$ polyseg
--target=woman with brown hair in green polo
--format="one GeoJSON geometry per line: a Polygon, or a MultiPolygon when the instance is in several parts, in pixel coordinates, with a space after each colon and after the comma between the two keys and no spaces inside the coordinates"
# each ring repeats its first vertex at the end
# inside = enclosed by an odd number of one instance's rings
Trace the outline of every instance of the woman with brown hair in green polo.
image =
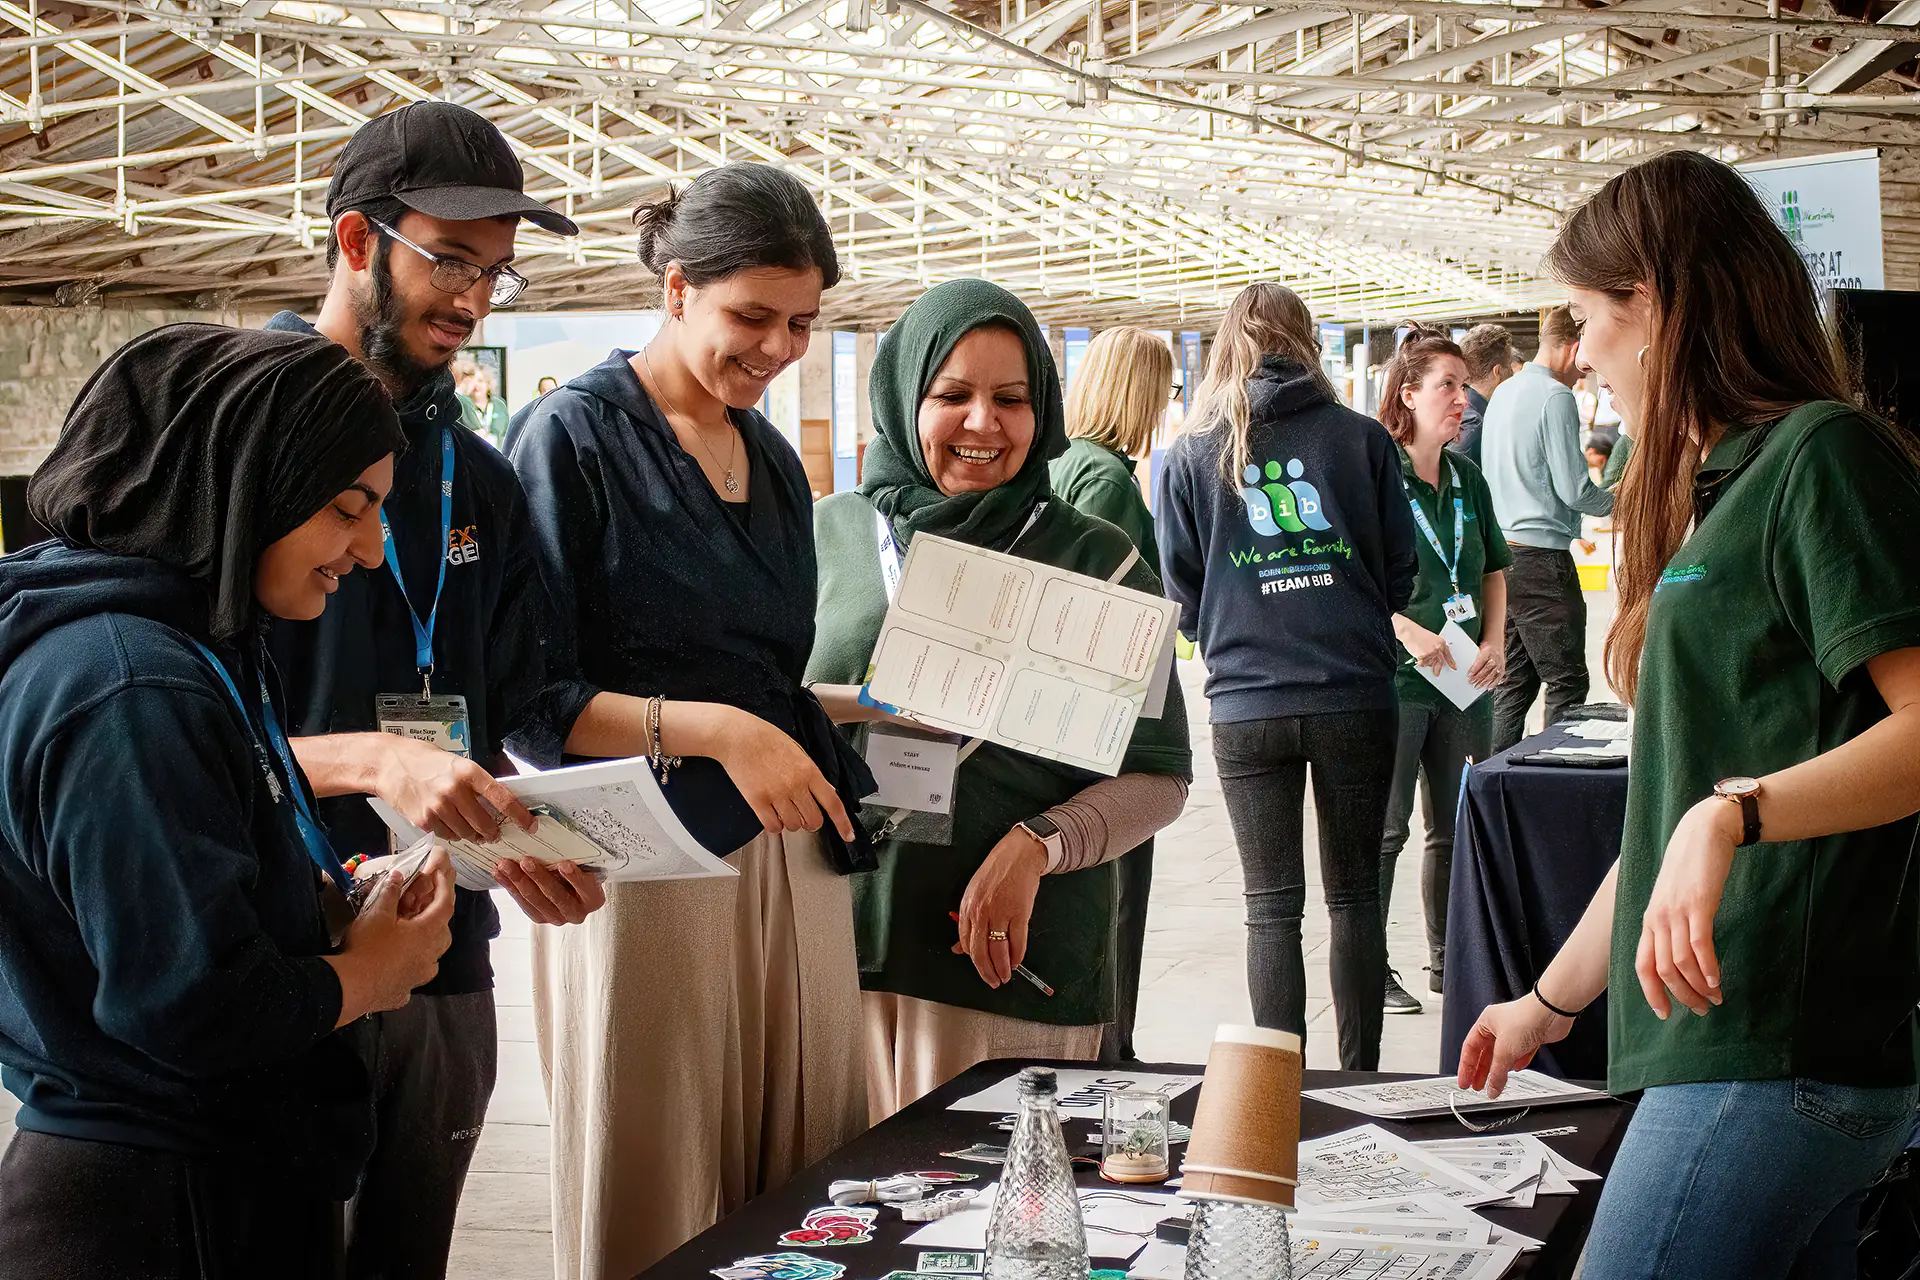
{"type": "Polygon", "coordinates": [[[1494,1092],[1602,992],[1609,996],[1609,1089],[1640,1100],[1606,1183],[1586,1252],[1585,1280],[1716,1279],[1854,1275],[1863,1193],[1909,1138],[1915,1109],[1915,1004],[1920,995],[1920,875],[1913,852],[1920,797],[1920,584],[1910,548],[1920,509],[1914,442],[1852,408],[1804,263],[1740,173],[1694,152],[1671,152],[1618,175],[1569,220],[1547,262],[1569,290],[1584,364],[1605,378],[1636,445],[1620,494],[1620,606],[1607,646],[1611,681],[1637,709],[1622,854],[1567,942],[1522,999],[1486,1008],[1462,1048],[1459,1084],[1494,1092]]]}

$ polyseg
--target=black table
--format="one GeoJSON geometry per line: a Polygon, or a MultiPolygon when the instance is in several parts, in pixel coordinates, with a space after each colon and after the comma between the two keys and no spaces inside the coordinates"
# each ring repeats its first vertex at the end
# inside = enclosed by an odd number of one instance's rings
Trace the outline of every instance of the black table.
{"type": "MultiPolygon", "coordinates": [[[[1552,747],[1579,743],[1567,730],[1553,727],[1470,769],[1458,821],[1449,897],[1440,1073],[1457,1070],[1461,1044],[1484,1006],[1524,996],[1568,937],[1619,854],[1627,792],[1627,767],[1586,768],[1521,764],[1517,758],[1552,747]]],[[[1542,1049],[1533,1066],[1562,1079],[1605,1079],[1607,1068],[1605,997],[1584,1012],[1565,1041],[1542,1049]]]]}
{"type": "MultiPolygon", "coordinates": [[[[949,1169],[980,1174],[976,1186],[998,1180],[1000,1167],[942,1159],[939,1152],[965,1148],[977,1142],[1004,1144],[1009,1135],[990,1126],[999,1117],[983,1112],[953,1112],[945,1107],[1016,1072],[1026,1060],[1002,1060],[977,1066],[806,1170],[785,1188],[763,1195],[641,1274],[645,1280],[710,1280],[709,1271],[751,1255],[787,1251],[776,1243],[782,1232],[798,1227],[809,1210],[831,1204],[826,1191],[832,1180],[875,1178],[919,1169],[949,1169]]],[[[1578,1196],[1539,1196],[1533,1209],[1481,1209],[1491,1222],[1544,1241],[1541,1251],[1523,1255],[1510,1275],[1542,1280],[1561,1280],[1572,1275],[1597,1203],[1599,1183],[1582,1182],[1578,1196]]],[[[1605,1101],[1534,1110],[1502,1132],[1519,1132],[1575,1125],[1577,1133],[1542,1139],[1577,1165],[1601,1174],[1607,1172],[1631,1111],[1627,1103],[1605,1101]]],[[[912,1270],[920,1250],[900,1242],[919,1227],[902,1221],[896,1209],[883,1208],[872,1243],[795,1251],[847,1265],[846,1280],[873,1280],[895,1269],[912,1270]]],[[[1323,1136],[1370,1123],[1367,1117],[1306,1098],[1302,1104],[1302,1138],[1323,1136]]],[[[1406,1123],[1381,1122],[1385,1128],[1413,1140],[1469,1136],[1467,1130],[1450,1118],[1406,1123]]],[[[1306,1071],[1306,1089],[1405,1077],[1362,1072],[1306,1071]]],[[[1196,1087],[1172,1101],[1173,1118],[1190,1124],[1199,1093],[1196,1087]]],[[[1176,1064],[1140,1065],[1139,1071],[1200,1075],[1202,1067],[1176,1064]]],[[[1115,1188],[1092,1171],[1082,1171],[1082,1185],[1115,1188]]],[[[1086,1135],[1088,1125],[1068,1125],[1069,1144],[1086,1135]]],[[[1085,1063],[1060,1062],[1060,1067],[1086,1067],[1085,1063]]],[[[1124,1265],[1096,1259],[1095,1266],[1124,1265]]]]}

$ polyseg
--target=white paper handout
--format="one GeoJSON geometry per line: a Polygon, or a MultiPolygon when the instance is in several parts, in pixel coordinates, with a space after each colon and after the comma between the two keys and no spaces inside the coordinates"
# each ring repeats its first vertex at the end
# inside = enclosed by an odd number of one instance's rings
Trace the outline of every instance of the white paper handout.
{"type": "MultiPolygon", "coordinates": [[[[600,762],[500,779],[528,807],[547,811],[531,834],[503,819],[501,840],[488,844],[471,841],[446,841],[460,887],[483,891],[498,887],[492,873],[499,858],[533,857],[547,864],[569,859],[611,881],[678,879],[737,875],[733,868],[700,845],[673,814],[644,757],[600,762]]],[[[425,834],[385,803],[370,797],[369,804],[405,845],[425,834]]]]}
{"type": "MultiPolygon", "coordinates": [[[[1156,1222],[1181,1214],[1183,1205],[1170,1194],[1103,1188],[1082,1188],[1079,1193],[1089,1256],[1107,1259],[1131,1259],[1153,1239],[1156,1222]]],[[[927,1249],[984,1250],[998,1183],[987,1185],[969,1208],[921,1227],[906,1237],[905,1243],[927,1249]]]]}
{"type": "MultiPolygon", "coordinates": [[[[1159,1092],[1172,1099],[1201,1083],[1203,1076],[1095,1069],[1062,1068],[1057,1070],[1057,1107],[1063,1119],[1085,1116],[1098,1122],[1103,1115],[1103,1101],[1106,1094],[1131,1091],[1159,1092]]],[[[1019,1108],[1016,1071],[998,1083],[949,1105],[948,1110],[982,1112],[1000,1115],[1015,1113],[1019,1108]]]]}
{"type": "Polygon", "coordinates": [[[1174,633],[1175,606],[1169,601],[1083,575],[928,534],[914,538],[898,589],[875,647],[869,686],[872,698],[909,712],[926,725],[1115,775],[1174,633]]]}
{"type": "Polygon", "coordinates": [[[1382,1119],[1409,1119],[1445,1116],[1455,1109],[1462,1113],[1606,1100],[1606,1092],[1572,1085],[1532,1069],[1509,1074],[1507,1086],[1499,1098],[1491,1101],[1478,1092],[1459,1090],[1455,1077],[1448,1076],[1304,1090],[1302,1096],[1382,1119]]]}
{"type": "Polygon", "coordinates": [[[1372,1124],[1300,1144],[1296,1203],[1303,1208],[1354,1205],[1365,1201],[1434,1193],[1467,1208],[1506,1200],[1508,1193],[1372,1124]]]}
{"type": "Polygon", "coordinates": [[[1437,672],[1422,664],[1414,664],[1416,670],[1459,709],[1466,710],[1489,691],[1473,685],[1467,676],[1478,655],[1478,645],[1456,622],[1449,620],[1439,633],[1455,664],[1453,668],[1443,668],[1437,672]]]}
{"type": "Polygon", "coordinates": [[[1448,1245],[1431,1242],[1293,1229],[1291,1235],[1294,1280],[1419,1280],[1497,1280],[1508,1271],[1521,1253],[1516,1247],[1489,1245],[1448,1245]]]}

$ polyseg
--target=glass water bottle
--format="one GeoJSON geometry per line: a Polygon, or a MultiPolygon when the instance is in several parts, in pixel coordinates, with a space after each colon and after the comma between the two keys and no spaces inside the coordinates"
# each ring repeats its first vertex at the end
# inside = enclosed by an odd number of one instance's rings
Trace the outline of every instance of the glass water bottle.
{"type": "Polygon", "coordinates": [[[987,1275],[990,1280],[1087,1280],[1088,1266],[1085,1231],[1072,1167],[1056,1110],[1057,1076],[1051,1068],[1026,1067],[1018,1078],[1019,1112],[987,1232],[987,1275]]]}
{"type": "Polygon", "coordinates": [[[1185,1280],[1293,1280],[1292,1258],[1285,1211],[1274,1206],[1203,1200],[1196,1202],[1186,1262],[1185,1280]]]}

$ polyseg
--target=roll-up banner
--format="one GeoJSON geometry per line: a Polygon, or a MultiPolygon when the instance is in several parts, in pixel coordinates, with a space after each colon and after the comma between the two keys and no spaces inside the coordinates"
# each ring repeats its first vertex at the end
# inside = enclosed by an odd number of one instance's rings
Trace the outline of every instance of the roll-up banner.
{"type": "Polygon", "coordinates": [[[1818,289],[1885,289],[1878,150],[1861,150],[1826,155],[1750,163],[1738,165],[1805,260],[1818,289]]]}

